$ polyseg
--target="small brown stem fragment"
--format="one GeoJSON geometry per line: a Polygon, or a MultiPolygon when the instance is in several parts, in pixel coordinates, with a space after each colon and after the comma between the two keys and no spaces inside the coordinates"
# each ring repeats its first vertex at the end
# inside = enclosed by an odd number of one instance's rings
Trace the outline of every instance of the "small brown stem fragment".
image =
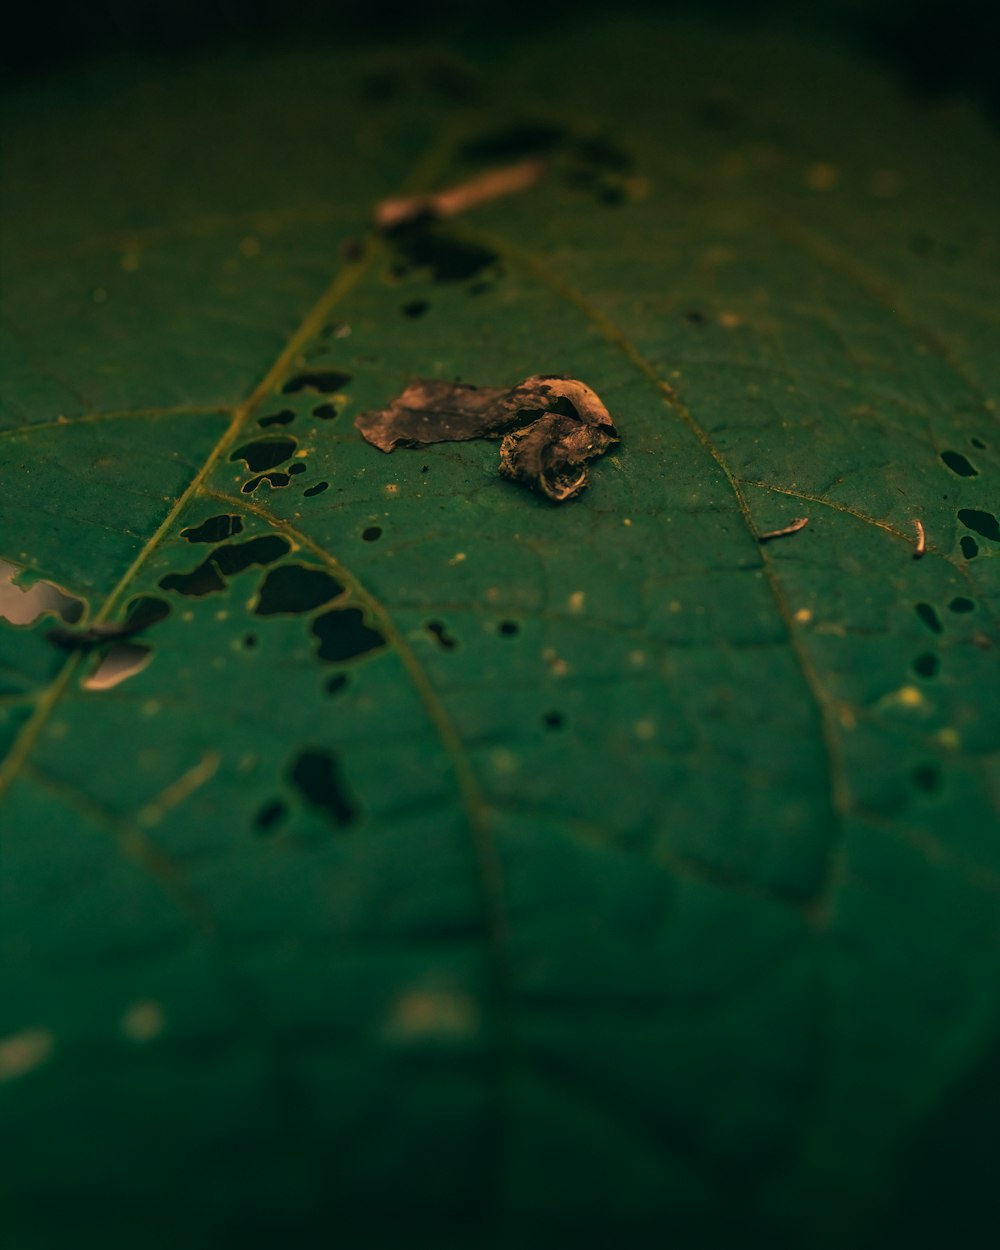
{"type": "Polygon", "coordinates": [[[798,532],[808,524],[809,519],[807,516],[795,519],[785,527],[758,535],[758,542],[763,543],[798,532]]]}
{"type": "Polygon", "coordinates": [[[587,464],[619,440],[607,408],[593,390],[577,379],[556,375],[533,375],[511,388],[482,387],[432,380],[416,380],[384,409],[361,413],[354,422],[366,440],[386,453],[399,446],[420,447],[440,442],[485,438],[501,439],[500,473],[559,502],[576,497],[588,483],[587,464]]]}
{"type": "Polygon", "coordinates": [[[531,160],[487,172],[475,178],[436,193],[386,199],[375,205],[375,222],[381,230],[393,230],[420,217],[449,218],[485,202],[529,189],[539,180],[545,169],[544,162],[537,160],[531,160]]]}
{"type": "Polygon", "coordinates": [[[926,548],[926,540],[924,528],[921,521],[915,518],[913,523],[917,534],[917,540],[913,555],[913,559],[919,559],[925,554],[926,548]]]}

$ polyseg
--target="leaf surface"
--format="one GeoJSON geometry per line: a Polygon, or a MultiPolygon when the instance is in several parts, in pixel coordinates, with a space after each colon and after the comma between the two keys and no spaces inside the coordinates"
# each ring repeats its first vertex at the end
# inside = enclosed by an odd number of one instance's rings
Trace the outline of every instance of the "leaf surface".
{"type": "Polygon", "coordinates": [[[973,112],[909,101],[877,70],[838,51],[692,27],[617,22],[490,54],[468,105],[441,97],[434,52],[389,63],[399,93],[373,104],[356,53],[249,54],[194,66],[80,71],[14,95],[5,163],[0,557],[86,601],[84,628],[120,622],[154,598],[172,609],[139,636],[153,660],[109,689],[88,685],[101,656],[51,645],[52,616],[0,629],[0,814],[3,829],[2,1168],[18,1245],[334,1244],[569,1245],[616,1236],[636,1245],[856,1245],[876,1236],[892,1185],[922,1174],[947,1143],[909,1150],[923,1125],[961,1123],[964,1142],[985,1131],[962,1108],[997,1043],[1000,958],[1000,744],[996,141],[973,112]],[[352,426],[422,377],[509,386],[539,372],[582,378],[607,404],[623,442],[593,466],[586,496],[561,508],[499,479],[489,444],[443,444],[383,457],[352,426]],[[394,244],[365,233],[378,201],[447,186],[544,149],[550,170],[540,186],[394,244]],[[763,545],[757,540],[808,513],[805,528],[763,545]]]}

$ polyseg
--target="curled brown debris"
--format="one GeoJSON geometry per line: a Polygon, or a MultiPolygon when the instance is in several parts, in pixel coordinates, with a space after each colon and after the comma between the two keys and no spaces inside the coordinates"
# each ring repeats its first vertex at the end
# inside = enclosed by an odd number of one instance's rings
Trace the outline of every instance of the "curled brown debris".
{"type": "Polygon", "coordinates": [[[441,442],[500,437],[500,474],[542,493],[558,503],[579,495],[588,483],[587,464],[619,440],[607,408],[593,390],[577,379],[556,375],[535,375],[510,388],[482,387],[431,380],[415,380],[385,409],[360,414],[354,423],[368,442],[388,453],[398,446],[419,447],[441,442]]]}
{"type": "Polygon", "coordinates": [[[376,223],[381,230],[393,230],[420,217],[449,218],[487,201],[528,189],[540,179],[545,167],[543,162],[536,159],[489,171],[475,178],[436,193],[386,199],[377,204],[375,210],[376,223]]]}
{"type": "Polygon", "coordinates": [[[763,543],[768,542],[775,539],[793,534],[804,528],[808,523],[809,517],[802,517],[795,519],[783,528],[758,535],[758,542],[763,543]]]}
{"type": "Polygon", "coordinates": [[[914,519],[913,523],[916,531],[917,539],[913,555],[913,559],[919,559],[924,555],[926,550],[926,536],[922,522],[918,519],[914,519]]]}

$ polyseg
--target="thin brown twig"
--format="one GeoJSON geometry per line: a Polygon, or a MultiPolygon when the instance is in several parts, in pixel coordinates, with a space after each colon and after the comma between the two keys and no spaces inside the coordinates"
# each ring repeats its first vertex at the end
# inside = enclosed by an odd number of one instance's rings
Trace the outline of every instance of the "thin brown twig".
{"type": "Polygon", "coordinates": [[[917,534],[917,540],[913,555],[913,559],[919,559],[925,554],[926,548],[926,541],[924,528],[922,522],[918,519],[914,519],[913,523],[917,534]]]}
{"type": "Polygon", "coordinates": [[[809,518],[807,517],[793,519],[786,527],[758,535],[758,542],[762,543],[795,533],[802,529],[808,524],[809,518]]]}
{"type": "Polygon", "coordinates": [[[528,189],[538,181],[544,171],[544,162],[534,159],[490,171],[465,182],[435,193],[385,199],[375,206],[375,219],[379,229],[392,230],[423,216],[446,218],[454,216],[482,203],[528,189]]]}

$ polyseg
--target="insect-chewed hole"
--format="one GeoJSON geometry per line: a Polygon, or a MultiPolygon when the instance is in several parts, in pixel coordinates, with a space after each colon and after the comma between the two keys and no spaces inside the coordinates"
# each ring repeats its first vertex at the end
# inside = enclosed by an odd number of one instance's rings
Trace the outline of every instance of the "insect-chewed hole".
{"type": "Polygon", "coordinates": [[[284,614],[296,615],[310,612],[344,593],[344,586],[325,571],[298,563],[281,564],[268,572],[261,585],[254,611],[257,616],[284,614]]]}
{"type": "Polygon", "coordinates": [[[301,371],[289,379],[282,387],[283,394],[291,394],[305,391],[321,394],[328,394],[336,392],[348,385],[353,379],[353,375],[345,371],[332,369],[310,369],[301,371]]]}
{"type": "Polygon", "coordinates": [[[286,540],[275,535],[257,536],[243,543],[229,543],[217,548],[199,565],[188,573],[172,573],[159,580],[159,586],[165,590],[173,590],[185,596],[198,597],[225,589],[225,578],[237,574],[254,565],[266,565],[274,562],[289,551],[289,545],[286,540]]]}
{"type": "Polygon", "coordinates": [[[262,482],[266,481],[272,489],[279,489],[288,486],[291,480],[287,472],[273,471],[255,477],[244,483],[241,489],[244,494],[252,494],[262,482]]]}
{"type": "Polygon", "coordinates": [[[457,644],[456,639],[448,632],[447,628],[443,622],[435,620],[427,623],[426,628],[427,632],[433,636],[441,648],[447,650],[453,650],[457,644]]]}
{"type": "Polygon", "coordinates": [[[239,516],[222,514],[210,517],[197,526],[186,528],[181,531],[181,536],[191,543],[217,543],[239,534],[243,531],[243,522],[239,516]]]}
{"type": "Polygon", "coordinates": [[[961,523],[981,536],[992,541],[1000,542],[1000,523],[995,515],[985,511],[974,509],[960,509],[957,514],[961,523]]]}
{"type": "Polygon", "coordinates": [[[333,662],[345,662],[378,649],[385,645],[385,638],[383,634],[366,623],[361,609],[355,607],[333,608],[315,619],[312,626],[312,633],[321,641],[317,655],[321,660],[333,662]]]}
{"type": "Polygon", "coordinates": [[[517,635],[520,631],[520,626],[516,621],[510,620],[502,620],[498,626],[498,631],[501,635],[510,637],[517,635]]]}
{"type": "Polygon", "coordinates": [[[339,760],[333,751],[317,748],[307,748],[300,753],[294,762],[290,771],[290,780],[307,803],[324,811],[335,824],[341,827],[350,826],[356,819],[356,809],[347,792],[341,774],[339,760]]]}
{"type": "Polygon", "coordinates": [[[151,647],[129,642],[114,642],[100,660],[96,669],[82,681],[81,685],[84,690],[101,691],[113,688],[142,671],[152,661],[153,651],[151,647]]]}
{"type": "Polygon", "coordinates": [[[911,775],[916,786],[926,792],[934,792],[941,788],[941,775],[939,767],[932,763],[925,763],[914,768],[911,775]]]}
{"type": "Polygon", "coordinates": [[[972,599],[962,596],[957,596],[949,602],[948,606],[951,611],[957,613],[967,613],[973,611],[976,605],[972,599]]]}
{"type": "Polygon", "coordinates": [[[542,718],[543,723],[548,729],[557,730],[564,728],[565,724],[565,717],[561,712],[555,711],[551,711],[544,714],[542,718]]]}
{"type": "Polygon", "coordinates": [[[915,604],[915,611],[924,624],[933,632],[938,634],[942,632],[942,625],[937,613],[933,606],[924,602],[915,604]]]}
{"type": "Polygon", "coordinates": [[[325,403],[317,406],[313,409],[313,416],[322,420],[331,420],[337,417],[339,409],[334,405],[329,403],[325,403]]]}
{"type": "Polygon", "coordinates": [[[978,471],[965,456],[958,452],[951,450],[944,450],[940,456],[942,462],[954,473],[963,477],[972,477],[978,475],[978,471]]]}
{"type": "Polygon", "coordinates": [[[987,443],[980,438],[976,437],[971,437],[970,441],[972,446],[978,449],[987,449],[987,443]]]}
{"type": "Polygon", "coordinates": [[[285,462],[294,453],[298,441],[290,436],[278,436],[257,439],[243,445],[234,451],[229,457],[230,461],[244,460],[250,473],[260,474],[285,462]]]}
{"type": "Polygon", "coordinates": [[[276,426],[285,426],[291,423],[295,417],[295,413],[290,409],[285,409],[276,413],[262,417],[258,421],[260,428],[268,428],[276,426]]]}
{"type": "Polygon", "coordinates": [[[369,542],[373,542],[379,539],[383,532],[380,526],[374,525],[364,529],[361,536],[364,541],[369,542]]]}
{"type": "Polygon", "coordinates": [[[288,811],[287,806],[281,799],[273,799],[263,804],[255,815],[253,824],[255,831],[261,834],[267,834],[273,832],[275,828],[286,816],[288,811]]]}
{"type": "Polygon", "coordinates": [[[960,546],[963,556],[967,560],[975,559],[979,552],[979,546],[975,539],[968,535],[964,535],[960,541],[960,546]]]}
{"type": "Polygon", "coordinates": [[[416,299],[404,304],[401,310],[404,316],[410,319],[417,319],[423,317],[428,311],[430,307],[429,301],[422,299],[416,299]]]}
{"type": "Polygon", "coordinates": [[[921,677],[930,678],[936,676],[940,667],[940,662],[938,657],[934,653],[924,653],[917,657],[913,664],[914,669],[921,677]]]}
{"type": "Polygon", "coordinates": [[[326,491],[330,484],[325,480],[319,482],[303,491],[304,497],[314,497],[326,491]]]}
{"type": "Polygon", "coordinates": [[[290,476],[294,476],[302,473],[306,471],[306,466],[302,461],[298,461],[290,466],[287,471],[290,476]]]}

